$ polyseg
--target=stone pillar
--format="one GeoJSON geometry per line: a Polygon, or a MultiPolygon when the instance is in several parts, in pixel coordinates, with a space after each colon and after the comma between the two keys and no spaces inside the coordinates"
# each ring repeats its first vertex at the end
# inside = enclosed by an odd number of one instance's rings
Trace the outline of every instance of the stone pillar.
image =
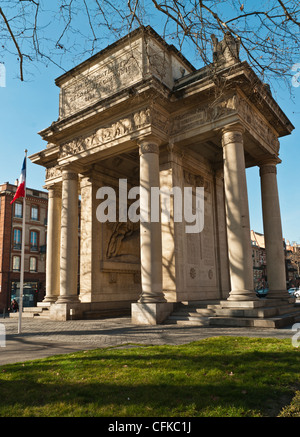
{"type": "Polygon", "coordinates": [[[61,222],[61,241],[60,264],[60,296],[56,303],[57,304],[74,302],[78,301],[77,287],[78,279],[78,174],[68,170],[62,170],[62,199],[61,222]]]}
{"type": "Polygon", "coordinates": [[[94,279],[97,268],[99,268],[94,261],[98,249],[100,236],[96,234],[96,228],[95,224],[96,218],[96,209],[95,205],[96,195],[96,187],[92,177],[86,176],[80,180],[81,196],[81,233],[80,256],[80,302],[92,302],[92,294],[94,285],[94,279]]]}
{"type": "Polygon", "coordinates": [[[46,266],[46,295],[43,301],[52,303],[56,301],[60,292],[60,249],[61,227],[61,187],[57,186],[52,186],[48,188],[48,209],[47,232],[47,243],[46,266]]]}
{"type": "Polygon", "coordinates": [[[286,278],[285,261],[282,231],[280,208],[277,183],[277,171],[276,166],[277,162],[273,160],[261,164],[260,168],[261,188],[262,206],[264,231],[267,265],[267,274],[269,289],[268,298],[290,298],[286,288],[286,278]]]}
{"type": "Polygon", "coordinates": [[[148,211],[148,218],[145,217],[146,221],[140,220],[140,238],[141,260],[141,274],[142,294],[139,300],[140,303],[159,302],[165,301],[162,289],[162,248],[161,225],[160,219],[156,222],[151,221],[151,187],[160,187],[159,172],[159,147],[157,143],[148,141],[142,141],[139,147],[140,155],[140,206],[141,214],[146,211],[145,207],[148,211]]]}
{"type": "Polygon", "coordinates": [[[140,209],[141,213],[140,228],[141,277],[142,294],[137,304],[132,304],[132,322],[138,324],[155,324],[160,323],[166,318],[173,308],[173,304],[167,304],[162,289],[162,240],[160,214],[160,207],[158,213],[159,217],[158,221],[153,221],[153,217],[151,217],[151,202],[151,187],[160,187],[159,168],[159,142],[150,138],[139,141],[140,165],[140,209]],[[146,217],[146,211],[148,211],[148,217],[146,217]]]}
{"type": "Polygon", "coordinates": [[[243,127],[239,125],[234,125],[223,130],[222,144],[223,148],[224,172],[225,200],[226,210],[227,232],[230,273],[231,290],[228,300],[233,301],[243,301],[256,300],[257,298],[254,292],[253,277],[253,267],[251,247],[250,224],[245,166],[244,150],[243,143],[243,127]]]}

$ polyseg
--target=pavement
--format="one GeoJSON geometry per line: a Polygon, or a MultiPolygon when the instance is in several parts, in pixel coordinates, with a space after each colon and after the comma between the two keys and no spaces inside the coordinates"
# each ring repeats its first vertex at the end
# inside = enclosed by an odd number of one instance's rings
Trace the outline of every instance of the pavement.
{"type": "Polygon", "coordinates": [[[150,326],[133,325],[130,318],[121,317],[108,319],[94,320],[73,320],[61,322],[44,319],[22,319],[22,332],[18,335],[18,318],[0,318],[0,365],[37,359],[60,354],[73,353],[77,351],[92,349],[123,346],[130,344],[155,345],[175,345],[188,343],[211,337],[222,336],[239,336],[273,338],[287,338],[292,340],[294,333],[292,326],[282,329],[260,328],[243,328],[188,326],[174,325],[170,324],[150,326]]]}

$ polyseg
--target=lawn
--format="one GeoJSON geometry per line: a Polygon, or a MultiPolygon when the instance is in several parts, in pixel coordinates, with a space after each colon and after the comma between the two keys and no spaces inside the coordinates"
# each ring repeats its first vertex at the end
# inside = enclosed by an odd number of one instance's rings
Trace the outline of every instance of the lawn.
{"type": "Polygon", "coordinates": [[[104,348],[15,364],[0,366],[0,417],[41,416],[55,416],[158,417],[218,417],[300,416],[300,374],[300,350],[292,346],[291,340],[268,339],[233,337],[216,337],[178,346],[151,346],[129,345],[117,348],[104,348]]]}

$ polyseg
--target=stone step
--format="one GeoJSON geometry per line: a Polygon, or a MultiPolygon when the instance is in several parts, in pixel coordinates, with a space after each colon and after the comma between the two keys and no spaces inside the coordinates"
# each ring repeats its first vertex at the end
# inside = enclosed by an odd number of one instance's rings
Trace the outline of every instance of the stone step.
{"type": "Polygon", "coordinates": [[[187,309],[180,309],[172,313],[172,316],[188,315],[197,317],[198,316],[210,316],[214,315],[214,311],[213,309],[199,308],[193,309],[188,307],[187,309]]]}
{"type": "MultiPolygon", "coordinates": [[[[38,306],[36,307],[23,307],[22,316],[22,318],[32,318],[36,317],[43,318],[49,318],[50,314],[49,310],[49,306],[46,307],[42,306],[38,306]]],[[[19,316],[19,312],[15,313],[11,313],[8,315],[12,318],[18,318],[19,316]]]]}
{"type": "MultiPolygon", "coordinates": [[[[26,318],[33,318],[34,316],[34,314],[32,313],[24,313],[23,311],[22,315],[22,319],[23,317],[26,318]]],[[[9,317],[12,318],[19,318],[19,312],[14,312],[16,313],[9,313],[9,317]]]]}
{"type": "Polygon", "coordinates": [[[265,318],[274,317],[283,315],[287,314],[298,313],[300,314],[299,308],[291,305],[282,305],[284,306],[266,307],[256,308],[252,309],[232,308],[223,308],[215,309],[215,316],[239,317],[244,317],[265,318]]]}
{"type": "MultiPolygon", "coordinates": [[[[279,299],[259,299],[251,301],[232,301],[228,300],[220,301],[220,304],[216,307],[219,308],[226,308],[247,309],[262,308],[271,307],[275,307],[287,305],[291,304],[295,305],[295,300],[292,298],[291,298],[283,300],[279,299]]],[[[211,305],[208,305],[208,308],[211,308],[211,305]]],[[[215,305],[213,305],[213,308],[215,308],[215,305]]]]}
{"type": "Polygon", "coordinates": [[[172,313],[164,323],[167,324],[187,325],[196,326],[194,325],[203,326],[209,326],[209,318],[215,314],[213,307],[220,303],[220,301],[216,300],[207,300],[205,301],[185,301],[175,304],[175,308],[172,313]],[[212,308],[208,308],[209,305],[212,308]]]}
{"type": "Polygon", "coordinates": [[[280,328],[294,324],[297,320],[299,316],[292,313],[293,314],[288,314],[282,315],[278,317],[262,318],[234,317],[225,317],[217,316],[209,318],[209,322],[210,326],[217,326],[240,327],[249,327],[272,328],[280,328]]]}
{"type": "Polygon", "coordinates": [[[27,312],[30,313],[28,312],[38,313],[42,313],[44,309],[41,307],[24,307],[23,310],[23,312],[27,312]]]}
{"type": "Polygon", "coordinates": [[[164,323],[167,324],[174,324],[182,326],[209,326],[209,322],[208,318],[200,320],[199,319],[195,320],[191,319],[174,319],[169,318],[167,322],[164,323]]]}
{"type": "Polygon", "coordinates": [[[176,305],[180,306],[198,308],[207,308],[209,304],[210,305],[214,306],[215,305],[219,305],[221,301],[222,300],[205,300],[203,301],[183,301],[177,304],[176,305]]]}
{"type": "Polygon", "coordinates": [[[41,307],[46,309],[47,308],[49,309],[51,305],[51,303],[49,302],[38,302],[37,305],[37,307],[41,307]]]}

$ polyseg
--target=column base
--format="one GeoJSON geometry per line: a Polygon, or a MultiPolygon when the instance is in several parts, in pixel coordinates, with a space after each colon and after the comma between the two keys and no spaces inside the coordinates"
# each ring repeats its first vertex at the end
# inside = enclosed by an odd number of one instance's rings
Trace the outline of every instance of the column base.
{"type": "Polygon", "coordinates": [[[132,323],[138,325],[155,325],[163,323],[171,313],[173,310],[173,303],[166,302],[152,303],[146,302],[148,303],[141,303],[140,302],[131,304],[131,313],[132,323]]]}
{"type": "Polygon", "coordinates": [[[290,295],[287,290],[269,290],[266,297],[268,298],[266,299],[275,299],[288,300],[293,299],[293,296],[290,295]]]}
{"type": "Polygon", "coordinates": [[[78,303],[80,302],[78,296],[76,295],[70,296],[59,296],[55,304],[63,304],[74,303],[78,303]]]}
{"type": "Polygon", "coordinates": [[[226,300],[231,301],[255,301],[259,299],[256,295],[254,291],[248,290],[232,290],[229,295],[228,299],[226,300]]]}
{"type": "Polygon", "coordinates": [[[45,296],[45,297],[42,302],[43,303],[48,303],[52,304],[56,302],[59,297],[58,295],[56,296],[45,296]]]}
{"type": "Polygon", "coordinates": [[[165,303],[167,302],[163,294],[159,295],[153,295],[151,294],[147,295],[147,293],[143,292],[143,293],[139,300],[138,299],[138,303],[144,304],[153,303],[165,303]]]}

